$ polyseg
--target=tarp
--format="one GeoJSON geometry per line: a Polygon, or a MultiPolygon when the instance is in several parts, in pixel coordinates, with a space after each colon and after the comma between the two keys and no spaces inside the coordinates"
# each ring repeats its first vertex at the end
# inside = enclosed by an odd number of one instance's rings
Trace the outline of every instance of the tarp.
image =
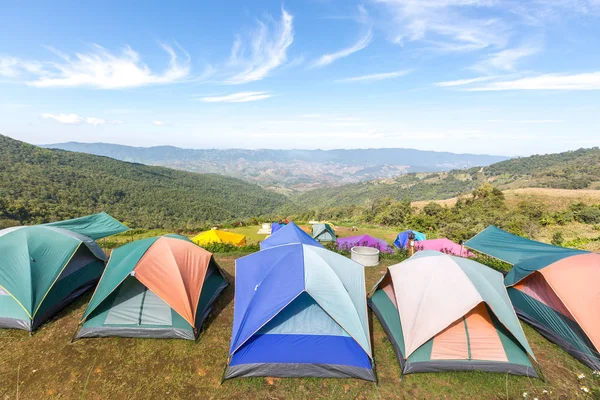
{"type": "Polygon", "coordinates": [[[225,378],[244,376],[289,376],[350,377],[374,380],[371,362],[371,347],[367,315],[364,270],[362,266],[345,257],[320,247],[302,244],[289,244],[276,246],[236,260],[236,276],[233,329],[230,350],[230,359],[225,378]]]}
{"type": "Polygon", "coordinates": [[[472,257],[475,255],[466,248],[446,238],[440,238],[438,239],[431,239],[419,241],[415,243],[415,250],[419,251],[422,250],[430,250],[439,251],[446,254],[462,257],[472,257]]]}
{"type": "Polygon", "coordinates": [[[408,245],[409,236],[412,232],[415,236],[415,241],[419,241],[426,240],[426,235],[417,231],[409,230],[405,230],[407,231],[400,232],[394,242],[394,244],[397,248],[402,249],[407,247],[408,245]]]}
{"type": "Polygon", "coordinates": [[[404,372],[448,369],[480,369],[515,373],[515,368],[501,368],[498,362],[508,362],[521,365],[520,371],[526,375],[536,376],[528,357],[535,358],[516,316],[502,281],[502,274],[474,261],[437,252],[425,250],[417,253],[409,259],[388,268],[388,273],[377,285],[370,303],[396,344],[402,364],[405,360],[404,372]],[[484,362],[484,364],[459,365],[473,361],[484,362]],[[502,329],[507,330],[508,336],[501,334],[502,329]],[[474,336],[469,340],[467,335],[470,331],[474,336]],[[445,364],[449,359],[454,362],[445,364]]]}
{"type": "Polygon", "coordinates": [[[213,229],[214,230],[205,231],[200,233],[193,238],[192,239],[193,242],[201,246],[206,245],[213,243],[225,243],[232,244],[236,246],[244,246],[246,243],[246,236],[239,234],[213,229]]]}
{"type": "Polygon", "coordinates": [[[274,234],[264,240],[260,244],[260,249],[262,250],[281,245],[300,243],[319,247],[323,247],[319,242],[314,239],[298,226],[292,222],[290,222],[274,234]]]}
{"type": "Polygon", "coordinates": [[[181,337],[193,340],[194,334],[188,332],[199,328],[216,296],[227,286],[227,281],[210,253],[185,238],[176,234],[135,241],[115,250],[91,300],[81,320],[85,322],[79,337],[107,336],[111,333],[117,336],[152,337],[181,337]],[[159,330],[155,336],[152,332],[155,328],[159,330]]]}
{"type": "Polygon", "coordinates": [[[514,265],[524,260],[536,257],[554,257],[555,260],[571,255],[586,253],[586,251],[561,247],[531,240],[514,235],[500,229],[494,226],[490,226],[465,243],[465,246],[477,251],[514,265]]]}
{"type": "Polygon", "coordinates": [[[20,226],[0,231],[0,286],[6,295],[0,302],[0,319],[7,316],[2,315],[5,305],[14,310],[10,303],[19,306],[26,315],[29,322],[22,328],[31,330],[42,322],[38,316],[46,319],[80,294],[80,290],[94,283],[101,275],[104,268],[105,254],[93,240],[74,232],[49,226],[20,226]]]}
{"type": "Polygon", "coordinates": [[[73,219],[44,224],[44,226],[51,226],[67,230],[81,234],[96,240],[129,230],[129,228],[105,212],[100,213],[73,219]]]}
{"type": "Polygon", "coordinates": [[[337,243],[338,249],[350,251],[352,247],[358,246],[362,246],[376,248],[381,252],[386,253],[392,253],[395,251],[393,249],[385,240],[376,238],[366,234],[362,235],[342,238],[338,238],[337,243]]]}

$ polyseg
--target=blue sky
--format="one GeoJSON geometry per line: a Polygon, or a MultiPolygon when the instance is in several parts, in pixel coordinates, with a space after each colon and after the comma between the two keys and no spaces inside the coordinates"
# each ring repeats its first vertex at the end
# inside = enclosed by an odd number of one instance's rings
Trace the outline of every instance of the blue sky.
{"type": "Polygon", "coordinates": [[[408,147],[429,150],[514,155],[554,152],[600,145],[600,0],[369,0],[360,2],[327,0],[255,1],[205,2],[104,1],[95,3],[76,1],[43,1],[0,5],[0,133],[36,144],[67,141],[108,142],[140,146],[167,144],[190,148],[324,148],[408,147]]]}

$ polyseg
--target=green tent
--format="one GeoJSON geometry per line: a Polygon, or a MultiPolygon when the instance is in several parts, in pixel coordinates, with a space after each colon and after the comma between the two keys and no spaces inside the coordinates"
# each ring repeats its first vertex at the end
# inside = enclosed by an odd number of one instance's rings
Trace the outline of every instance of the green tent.
{"type": "Polygon", "coordinates": [[[0,230],[0,328],[14,328],[32,331],[89,288],[94,286],[104,270],[106,255],[92,239],[75,232],[50,226],[20,226],[0,230]]]}
{"type": "Polygon", "coordinates": [[[94,240],[96,240],[115,234],[127,231],[129,228],[121,223],[105,212],[100,213],[73,219],[49,223],[43,225],[64,229],[84,235],[94,240]]]}
{"type": "Polygon", "coordinates": [[[313,224],[313,233],[312,237],[316,240],[320,242],[336,242],[336,237],[334,229],[328,224],[313,224]]]}
{"type": "Polygon", "coordinates": [[[210,253],[192,242],[188,238],[177,235],[167,235],[159,237],[149,238],[135,241],[114,250],[104,273],[82,318],[83,325],[75,338],[104,337],[112,336],[150,338],[179,338],[193,340],[197,337],[200,328],[208,316],[216,299],[228,285],[226,277],[210,253]]]}

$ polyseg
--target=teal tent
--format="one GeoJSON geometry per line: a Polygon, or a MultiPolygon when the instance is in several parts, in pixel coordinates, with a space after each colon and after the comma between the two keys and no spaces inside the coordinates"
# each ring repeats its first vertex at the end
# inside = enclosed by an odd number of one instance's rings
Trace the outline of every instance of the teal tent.
{"type": "Polygon", "coordinates": [[[50,226],[20,226],[0,230],[0,328],[14,328],[32,331],[85,291],[94,286],[104,270],[106,256],[97,244],[90,238],[75,232],[50,226]]]}
{"type": "Polygon", "coordinates": [[[94,240],[96,240],[129,230],[129,228],[118,221],[105,212],[100,213],[73,219],[49,223],[43,225],[64,229],[84,235],[94,240]]]}
{"type": "Polygon", "coordinates": [[[466,243],[467,247],[514,265],[503,281],[507,287],[507,291],[519,317],[531,325],[551,341],[559,345],[576,358],[592,369],[600,369],[600,290],[600,255],[582,250],[565,248],[518,237],[491,225],[466,243]]]}
{"type": "Polygon", "coordinates": [[[315,224],[311,227],[313,227],[313,231],[312,238],[320,242],[336,242],[336,237],[334,229],[328,224],[315,224]]]}

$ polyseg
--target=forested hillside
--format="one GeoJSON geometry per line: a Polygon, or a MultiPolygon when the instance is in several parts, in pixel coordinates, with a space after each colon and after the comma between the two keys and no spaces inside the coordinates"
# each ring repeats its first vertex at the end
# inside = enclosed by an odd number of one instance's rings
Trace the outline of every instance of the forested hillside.
{"type": "Polygon", "coordinates": [[[269,214],[286,202],[285,197],[240,180],[211,174],[199,174],[119,161],[109,158],[59,150],[44,149],[0,135],[0,225],[40,223],[105,211],[132,227],[198,229],[216,222],[227,221],[269,214]]]}
{"type": "Polygon", "coordinates": [[[495,186],[501,189],[528,187],[559,188],[566,189],[600,189],[600,149],[596,147],[561,153],[518,158],[500,162],[486,167],[476,167],[464,170],[455,170],[448,172],[424,174],[408,174],[392,179],[379,180],[320,189],[298,195],[292,198],[293,206],[285,206],[290,210],[326,210],[337,207],[362,204],[368,201],[389,198],[397,200],[409,199],[414,201],[451,198],[471,191],[486,182],[490,182],[495,186]]]}

